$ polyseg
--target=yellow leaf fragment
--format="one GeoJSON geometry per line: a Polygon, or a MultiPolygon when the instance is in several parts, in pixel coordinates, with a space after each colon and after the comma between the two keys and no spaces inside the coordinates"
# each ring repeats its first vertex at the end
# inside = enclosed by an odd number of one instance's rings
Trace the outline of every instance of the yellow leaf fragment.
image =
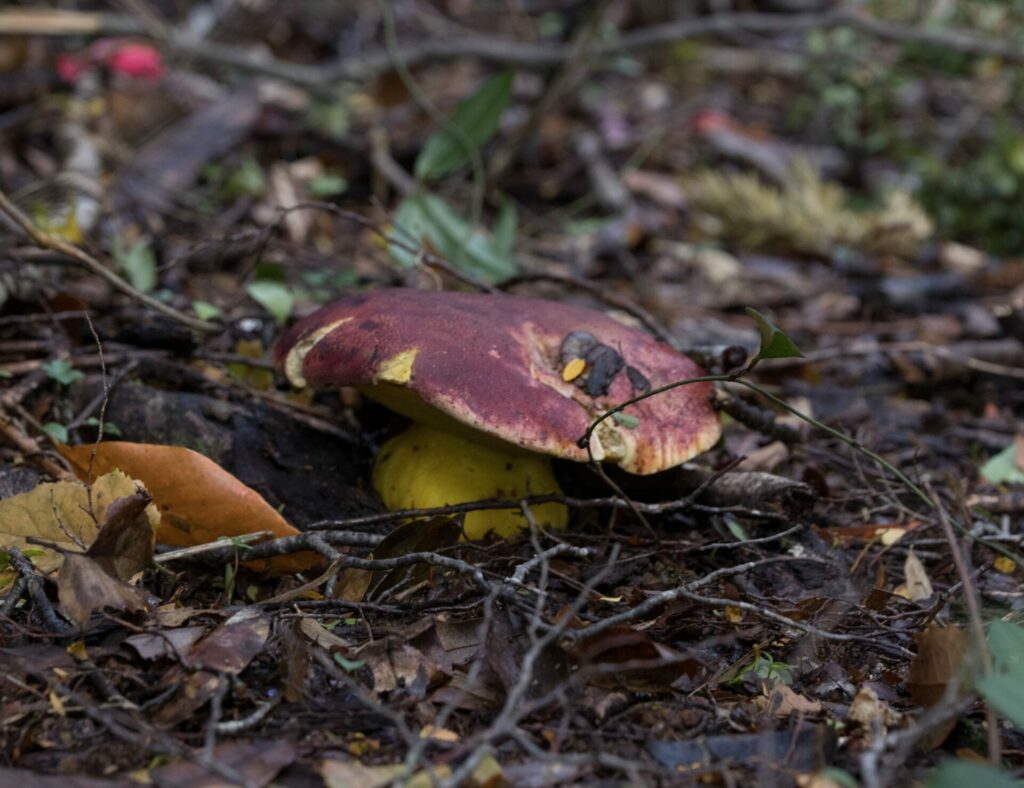
{"type": "MultiPolygon", "coordinates": [[[[139,483],[120,471],[114,471],[98,478],[93,485],[90,508],[90,496],[85,484],[69,481],[41,484],[29,491],[0,501],[0,550],[15,548],[27,552],[40,572],[47,574],[59,568],[63,561],[61,552],[28,542],[29,537],[75,552],[84,552],[94,541],[110,507],[115,501],[135,495],[139,483]]],[[[153,505],[146,508],[146,515],[154,532],[160,523],[160,514],[153,505]]],[[[0,589],[13,581],[13,570],[0,571],[0,589]]]]}
{"type": "Polygon", "coordinates": [[[1012,559],[1006,556],[1000,556],[995,559],[994,564],[995,569],[1001,573],[1006,574],[1011,574],[1016,570],[1017,566],[1016,562],[1012,559]]]}
{"type": "Polygon", "coordinates": [[[562,371],[562,379],[566,382],[571,382],[580,376],[585,369],[586,363],[584,359],[580,358],[574,358],[566,364],[562,371]]]}
{"type": "Polygon", "coordinates": [[[66,715],[65,707],[62,700],[55,690],[51,690],[48,697],[52,708],[55,713],[62,717],[66,715]]]}
{"type": "Polygon", "coordinates": [[[419,735],[421,739],[429,739],[435,741],[439,741],[455,743],[459,741],[459,735],[455,732],[449,729],[428,724],[422,727],[419,735]]]}

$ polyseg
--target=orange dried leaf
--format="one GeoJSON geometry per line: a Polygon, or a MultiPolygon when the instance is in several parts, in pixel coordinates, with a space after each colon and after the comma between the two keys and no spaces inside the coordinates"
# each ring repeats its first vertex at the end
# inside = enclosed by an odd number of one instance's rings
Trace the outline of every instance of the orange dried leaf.
{"type": "MultiPolygon", "coordinates": [[[[207,457],[184,447],[126,442],[104,442],[97,446],[91,472],[94,477],[117,468],[145,484],[161,514],[157,542],[179,547],[191,546],[260,531],[269,531],[277,538],[300,533],[256,492],[207,457]]],[[[294,572],[307,570],[323,561],[317,554],[307,552],[276,557],[258,566],[278,572],[294,572]]],[[[87,478],[94,445],[61,446],[60,450],[81,479],[87,478]]]]}

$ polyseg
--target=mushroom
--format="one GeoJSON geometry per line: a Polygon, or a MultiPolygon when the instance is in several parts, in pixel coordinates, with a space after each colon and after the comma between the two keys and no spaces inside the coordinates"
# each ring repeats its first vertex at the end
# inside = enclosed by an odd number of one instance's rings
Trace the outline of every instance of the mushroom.
{"type": "MultiPolygon", "coordinates": [[[[318,389],[353,386],[367,397],[412,420],[413,426],[383,444],[375,460],[372,481],[386,506],[392,510],[437,506],[496,498],[507,499],[561,492],[551,469],[551,457],[583,462],[593,459],[617,465],[632,474],[650,474],[679,465],[716,443],[721,426],[710,402],[710,383],[685,385],[634,404],[593,430],[588,451],[576,444],[594,418],[627,399],[673,381],[700,376],[703,371],[688,357],[602,312],[561,303],[509,295],[386,289],[346,297],[319,310],[287,330],[276,346],[276,359],[293,385],[318,389]]],[[[471,511],[463,525],[468,539],[478,539],[491,532],[508,537],[527,525],[519,509],[471,511]]],[[[545,503],[530,510],[538,523],[564,528],[568,512],[561,503],[545,503]]]]}

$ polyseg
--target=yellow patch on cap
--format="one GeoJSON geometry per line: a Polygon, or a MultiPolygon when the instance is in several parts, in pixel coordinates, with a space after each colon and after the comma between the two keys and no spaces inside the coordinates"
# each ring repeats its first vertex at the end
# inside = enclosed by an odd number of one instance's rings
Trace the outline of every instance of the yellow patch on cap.
{"type": "Polygon", "coordinates": [[[566,364],[562,371],[562,379],[566,382],[571,382],[580,376],[583,372],[586,366],[586,361],[581,358],[574,358],[566,364]]]}
{"type": "Polygon", "coordinates": [[[293,386],[297,388],[303,388],[307,385],[303,372],[303,363],[306,356],[319,341],[336,328],[352,320],[352,317],[347,317],[318,328],[297,342],[288,352],[283,365],[286,376],[293,386]]]}
{"type": "Polygon", "coordinates": [[[412,376],[412,367],[420,348],[410,348],[387,359],[379,366],[374,378],[375,382],[388,382],[396,384],[407,384],[412,376]]]}

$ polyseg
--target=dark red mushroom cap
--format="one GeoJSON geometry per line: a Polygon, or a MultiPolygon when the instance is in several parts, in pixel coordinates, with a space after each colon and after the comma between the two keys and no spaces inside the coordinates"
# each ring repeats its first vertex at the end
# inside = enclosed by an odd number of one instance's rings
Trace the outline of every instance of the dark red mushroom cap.
{"type": "MultiPolygon", "coordinates": [[[[409,416],[429,421],[436,414],[526,449],[576,461],[586,461],[589,455],[575,443],[595,417],[643,391],[704,373],[691,359],[643,332],[595,310],[549,301],[508,295],[388,289],[346,297],[317,311],[285,332],[276,346],[276,359],[294,385],[322,389],[349,385],[409,416]],[[581,366],[586,370],[577,377],[573,372],[581,366]]],[[[720,422],[710,403],[711,384],[696,382],[630,405],[622,418],[603,420],[590,444],[596,459],[617,464],[631,473],[648,474],[676,466],[714,445],[720,434],[720,422]]]]}

